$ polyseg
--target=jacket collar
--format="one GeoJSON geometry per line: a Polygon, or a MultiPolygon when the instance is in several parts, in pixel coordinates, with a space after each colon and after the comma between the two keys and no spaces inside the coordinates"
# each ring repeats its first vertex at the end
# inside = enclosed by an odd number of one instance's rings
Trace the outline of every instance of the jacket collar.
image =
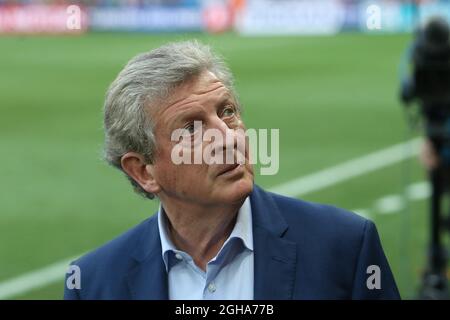
{"type": "Polygon", "coordinates": [[[296,277],[297,251],[297,244],[284,238],[288,228],[288,226],[273,198],[273,194],[265,191],[255,185],[251,197],[250,196],[253,214],[254,238],[254,300],[260,300],[273,299],[288,300],[293,298],[294,286],[296,277]]]}
{"type": "Polygon", "coordinates": [[[288,226],[285,220],[281,214],[270,192],[265,191],[256,185],[255,184],[253,190],[250,196],[251,205],[253,214],[253,225],[266,229],[269,232],[278,237],[282,236],[288,228],[288,226]]]}
{"type": "Polygon", "coordinates": [[[168,286],[167,275],[163,261],[161,258],[161,244],[159,234],[157,219],[157,215],[155,215],[146,221],[137,244],[131,254],[136,263],[130,270],[127,276],[128,286],[132,299],[141,300],[168,300],[168,286]]]}

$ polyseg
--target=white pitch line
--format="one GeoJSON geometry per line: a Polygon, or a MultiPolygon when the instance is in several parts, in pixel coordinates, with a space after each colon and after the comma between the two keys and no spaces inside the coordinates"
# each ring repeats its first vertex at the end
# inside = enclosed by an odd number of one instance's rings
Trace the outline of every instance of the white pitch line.
{"type": "MultiPolygon", "coordinates": [[[[404,143],[401,143],[369,154],[320,171],[306,176],[300,177],[289,182],[274,187],[269,189],[270,191],[288,196],[297,197],[332,186],[355,177],[375,171],[402,161],[417,155],[419,148],[420,138],[416,138],[404,143]]],[[[26,273],[0,283],[0,299],[9,299],[33,290],[47,286],[64,278],[69,263],[76,258],[63,260],[37,270],[26,273]]]]}
{"type": "Polygon", "coordinates": [[[355,209],[350,211],[353,212],[367,219],[370,219],[370,214],[371,214],[370,210],[366,209],[355,209]]]}
{"type": "Polygon", "coordinates": [[[368,219],[372,214],[379,214],[386,215],[395,213],[399,212],[405,208],[407,199],[411,201],[416,201],[425,199],[431,196],[431,189],[428,181],[424,181],[420,182],[414,183],[407,187],[405,194],[392,194],[384,196],[380,198],[375,201],[373,207],[369,208],[350,210],[368,219]]]}
{"type": "Polygon", "coordinates": [[[401,143],[379,151],[374,152],[364,156],[354,159],[345,162],[309,175],[300,177],[289,182],[274,187],[270,191],[292,197],[300,196],[326,188],[361,175],[369,173],[397,163],[409,158],[417,155],[419,151],[419,146],[421,142],[421,138],[417,138],[404,143],[401,143]]]}
{"type": "Polygon", "coordinates": [[[400,211],[404,208],[406,203],[403,195],[397,194],[393,194],[395,195],[390,195],[383,197],[376,201],[375,206],[375,210],[380,213],[384,214],[388,214],[400,211]]]}
{"type": "Polygon", "coordinates": [[[409,198],[413,200],[420,200],[429,197],[431,194],[431,187],[428,181],[424,181],[424,182],[411,185],[407,188],[406,193],[408,197],[409,198]]]}
{"type": "MultiPolygon", "coordinates": [[[[32,290],[40,288],[56,282],[63,278],[70,263],[75,259],[75,257],[70,259],[65,259],[37,270],[26,273],[1,283],[0,286],[0,300],[9,298],[23,294],[32,290]]],[[[62,286],[61,290],[63,290],[62,286]]]]}

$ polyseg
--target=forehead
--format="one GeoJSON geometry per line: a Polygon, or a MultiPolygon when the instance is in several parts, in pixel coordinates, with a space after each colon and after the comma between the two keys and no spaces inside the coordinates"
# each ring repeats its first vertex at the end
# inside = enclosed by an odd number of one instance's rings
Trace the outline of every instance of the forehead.
{"type": "Polygon", "coordinates": [[[195,105],[198,106],[204,106],[209,103],[213,103],[216,101],[226,98],[232,98],[231,94],[227,87],[210,71],[205,71],[198,76],[185,82],[173,90],[169,96],[162,101],[156,109],[151,112],[153,120],[164,118],[180,111],[187,109],[195,105]]]}

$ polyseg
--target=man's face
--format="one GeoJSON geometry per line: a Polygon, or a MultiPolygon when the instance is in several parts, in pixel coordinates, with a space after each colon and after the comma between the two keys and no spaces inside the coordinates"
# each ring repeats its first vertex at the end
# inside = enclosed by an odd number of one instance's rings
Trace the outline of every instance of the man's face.
{"type": "Polygon", "coordinates": [[[151,116],[155,125],[154,129],[157,149],[153,165],[153,175],[161,189],[160,198],[165,197],[202,205],[224,205],[241,202],[253,189],[253,169],[248,156],[248,144],[245,142],[245,148],[237,148],[236,140],[245,139],[242,134],[245,128],[232,94],[216,76],[210,72],[206,71],[195,78],[178,87],[162,105],[152,112],[151,116]],[[171,137],[174,130],[184,128],[191,134],[183,137],[183,142],[192,141],[192,154],[195,148],[199,148],[203,152],[209,150],[223,151],[225,147],[234,151],[236,155],[240,152],[245,159],[245,164],[237,165],[234,158],[234,164],[225,163],[225,151],[223,155],[223,164],[208,164],[202,156],[201,164],[175,164],[172,158],[172,150],[180,141],[172,141],[171,137]],[[203,134],[206,130],[213,129],[222,134],[223,144],[214,139],[203,141],[199,130],[194,131],[194,121],[201,121],[203,134]],[[232,138],[227,144],[226,135],[232,138]]]}

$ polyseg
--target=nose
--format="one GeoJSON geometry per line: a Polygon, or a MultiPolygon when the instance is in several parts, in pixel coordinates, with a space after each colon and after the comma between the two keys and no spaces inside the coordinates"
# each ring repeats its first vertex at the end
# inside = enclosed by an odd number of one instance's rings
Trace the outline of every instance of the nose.
{"type": "Polygon", "coordinates": [[[245,152],[246,146],[245,135],[241,134],[237,129],[241,127],[234,125],[232,126],[219,117],[217,116],[212,119],[208,128],[211,129],[221,136],[221,139],[214,139],[211,143],[210,147],[213,151],[213,154],[223,158],[224,163],[242,163],[245,156],[245,152]]]}
{"type": "Polygon", "coordinates": [[[223,146],[225,148],[230,148],[232,149],[236,147],[237,139],[236,128],[232,127],[220,118],[221,117],[215,116],[211,124],[211,128],[213,128],[219,131],[222,136],[223,146]]]}

